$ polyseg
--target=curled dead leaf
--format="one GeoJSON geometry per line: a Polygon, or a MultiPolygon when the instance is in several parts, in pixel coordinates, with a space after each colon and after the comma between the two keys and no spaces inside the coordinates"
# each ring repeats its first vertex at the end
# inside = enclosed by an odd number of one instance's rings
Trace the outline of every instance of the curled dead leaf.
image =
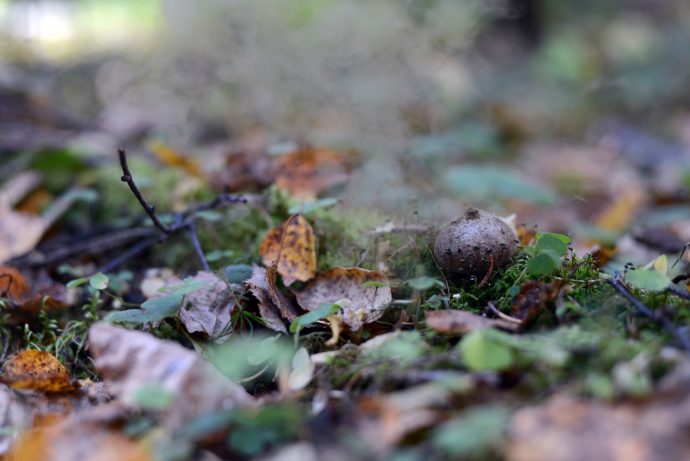
{"type": "Polygon", "coordinates": [[[69,191],[56,199],[41,216],[17,210],[11,207],[18,202],[25,195],[38,185],[40,178],[35,173],[25,172],[16,176],[5,184],[0,191],[0,263],[29,252],[38,244],[44,234],[63,213],[67,211],[77,197],[76,191],[69,191]]]}
{"type": "Polygon", "coordinates": [[[266,277],[266,269],[255,265],[253,268],[252,276],[245,283],[250,292],[257,299],[259,314],[265,323],[266,327],[279,332],[287,334],[287,329],[280,314],[279,309],[272,300],[269,291],[269,286],[266,277]]]}
{"type": "Polygon", "coordinates": [[[331,188],[347,181],[349,177],[349,172],[346,164],[348,159],[346,155],[330,149],[305,148],[282,156],[276,164],[276,178],[275,182],[278,187],[287,191],[298,198],[307,200],[317,198],[319,194],[331,188]]]}
{"type": "Polygon", "coordinates": [[[70,377],[67,370],[54,356],[47,352],[35,350],[25,350],[12,355],[2,366],[2,382],[16,389],[23,390],[33,390],[48,393],[64,393],[76,391],[79,387],[77,382],[70,377]]]}
{"type": "Polygon", "coordinates": [[[6,266],[0,266],[0,296],[4,297],[8,297],[13,301],[19,301],[29,290],[29,285],[24,276],[16,269],[6,266]]]}
{"type": "Polygon", "coordinates": [[[206,283],[203,287],[186,295],[179,315],[181,321],[189,333],[201,332],[212,338],[221,334],[230,324],[232,312],[235,306],[231,292],[226,282],[211,272],[203,271],[192,277],[191,281],[200,281],[206,283]]]}
{"type": "Polygon", "coordinates": [[[513,323],[498,319],[491,319],[474,314],[470,312],[458,310],[439,310],[426,313],[426,322],[429,327],[437,333],[451,335],[458,335],[485,328],[494,327],[510,330],[515,330],[517,326],[513,323]]]}
{"type": "Polygon", "coordinates": [[[224,376],[196,353],[172,341],[165,341],[143,332],[130,330],[103,323],[97,323],[90,328],[88,342],[96,370],[100,373],[113,395],[124,405],[131,408],[139,408],[147,403],[141,399],[141,390],[156,388],[155,392],[168,395],[171,404],[161,411],[162,423],[169,428],[176,428],[196,417],[207,412],[251,404],[254,400],[244,389],[224,376]]]}
{"type": "Polygon", "coordinates": [[[337,314],[354,331],[359,330],[363,324],[373,322],[381,317],[385,309],[392,300],[391,291],[387,277],[381,272],[357,268],[333,268],[317,276],[305,285],[303,289],[296,293],[297,301],[302,308],[308,311],[313,310],[325,304],[339,303],[343,310],[337,314]]]}
{"type": "Polygon", "coordinates": [[[259,253],[265,266],[269,267],[277,263],[277,272],[282,276],[286,286],[290,285],[295,281],[308,281],[316,275],[316,255],[314,231],[307,220],[302,215],[293,215],[279,227],[271,229],[266,235],[260,245],[259,253]]]}
{"type": "MultiPolygon", "coordinates": [[[[0,295],[8,298],[14,310],[12,314],[37,314],[42,310],[58,310],[74,303],[72,292],[63,285],[55,283],[43,272],[33,277],[33,282],[31,286],[24,275],[16,269],[4,265],[0,269],[0,295]]],[[[20,315],[18,320],[23,321],[27,320],[20,315]]]]}
{"type": "Polygon", "coordinates": [[[549,304],[556,298],[563,284],[558,281],[548,284],[536,280],[525,282],[521,287],[520,291],[515,297],[511,304],[511,316],[522,321],[523,324],[528,324],[537,318],[547,309],[549,304]]]}

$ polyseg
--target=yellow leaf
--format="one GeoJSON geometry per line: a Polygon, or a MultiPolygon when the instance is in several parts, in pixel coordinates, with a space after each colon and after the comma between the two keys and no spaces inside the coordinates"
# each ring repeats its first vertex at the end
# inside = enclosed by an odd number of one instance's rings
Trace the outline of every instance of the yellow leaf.
{"type": "Polygon", "coordinates": [[[314,231],[305,218],[300,215],[293,215],[279,227],[270,230],[266,235],[260,245],[259,252],[263,262],[268,267],[277,264],[277,271],[283,278],[284,283],[289,286],[295,281],[308,281],[316,275],[316,255],[314,231]]]}
{"type": "Polygon", "coordinates": [[[198,164],[191,159],[181,154],[175,150],[159,141],[150,141],[147,146],[163,164],[183,170],[192,175],[200,178],[203,177],[203,173],[198,164]]]}
{"type": "Polygon", "coordinates": [[[663,274],[667,274],[668,268],[668,260],[666,255],[664,254],[663,254],[658,257],[655,260],[653,264],[654,269],[658,272],[662,273],[663,274]]]}
{"type": "Polygon", "coordinates": [[[79,387],[77,382],[70,377],[67,370],[54,356],[47,352],[35,350],[24,350],[13,355],[2,365],[2,382],[16,389],[41,391],[47,393],[66,393],[76,391],[79,387]]]}
{"type": "Polygon", "coordinates": [[[612,202],[605,207],[596,220],[596,225],[600,228],[609,231],[616,232],[624,230],[628,227],[645,200],[644,194],[638,190],[632,189],[623,193],[612,202]]]}

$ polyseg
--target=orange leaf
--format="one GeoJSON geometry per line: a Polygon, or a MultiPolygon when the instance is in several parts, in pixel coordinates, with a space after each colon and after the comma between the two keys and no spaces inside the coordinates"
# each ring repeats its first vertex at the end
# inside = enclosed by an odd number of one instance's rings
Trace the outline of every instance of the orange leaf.
{"type": "Polygon", "coordinates": [[[151,141],[147,146],[163,164],[183,170],[192,175],[200,178],[203,177],[203,172],[197,163],[168,146],[159,141],[151,141]]]}
{"type": "Polygon", "coordinates": [[[6,266],[0,266],[0,296],[5,296],[16,302],[22,298],[29,290],[29,286],[23,275],[16,269],[6,266]]]}
{"type": "Polygon", "coordinates": [[[93,461],[149,461],[153,459],[147,451],[134,442],[120,434],[86,421],[80,421],[76,419],[70,419],[49,425],[43,425],[23,433],[12,450],[7,456],[7,461],[72,461],[76,460],[93,461]]]}
{"type": "Polygon", "coordinates": [[[270,230],[266,235],[260,245],[259,252],[263,262],[268,267],[277,264],[277,271],[283,278],[285,285],[289,286],[295,281],[308,281],[316,275],[316,256],[314,231],[305,218],[300,215],[294,215],[279,227],[270,230]]]}
{"type": "Polygon", "coordinates": [[[596,225],[602,229],[615,232],[622,231],[628,227],[643,204],[645,200],[644,194],[638,190],[632,189],[622,193],[615,199],[601,212],[596,220],[596,225]]]}
{"type": "Polygon", "coordinates": [[[349,177],[349,172],[346,166],[347,157],[339,152],[329,149],[322,149],[306,148],[281,156],[276,165],[276,186],[289,192],[295,197],[307,200],[316,198],[319,194],[337,185],[344,183],[349,177]]]}
{"type": "Polygon", "coordinates": [[[54,356],[47,352],[35,350],[25,350],[12,355],[2,366],[2,382],[16,389],[25,390],[34,390],[49,393],[65,393],[74,391],[78,389],[78,385],[69,375],[67,370],[54,356]]]}

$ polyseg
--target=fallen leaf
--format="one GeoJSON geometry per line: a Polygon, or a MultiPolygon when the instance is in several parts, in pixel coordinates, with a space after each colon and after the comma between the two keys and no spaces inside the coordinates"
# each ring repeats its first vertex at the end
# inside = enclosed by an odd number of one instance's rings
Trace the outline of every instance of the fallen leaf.
{"type": "Polygon", "coordinates": [[[439,310],[426,313],[426,324],[437,333],[451,335],[458,335],[485,328],[494,327],[510,330],[515,330],[516,325],[506,321],[498,319],[492,319],[474,314],[470,312],[452,309],[454,310],[439,310]]]}
{"type": "Polygon", "coordinates": [[[661,400],[656,399],[646,404],[633,403],[611,404],[577,398],[563,394],[557,394],[543,404],[522,408],[515,413],[510,422],[510,440],[504,451],[505,457],[510,461],[576,461],[589,459],[619,461],[643,461],[681,459],[688,459],[690,455],[690,445],[686,433],[690,399],[685,391],[681,397],[673,397],[661,400]]]}
{"type": "Polygon", "coordinates": [[[22,173],[9,181],[0,191],[0,264],[14,257],[27,253],[35,247],[49,228],[72,204],[79,196],[80,190],[68,191],[53,202],[44,213],[40,216],[15,210],[11,207],[24,195],[37,185],[36,175],[32,173],[22,173]]]}
{"type": "Polygon", "coordinates": [[[189,280],[204,282],[203,287],[186,295],[179,314],[181,322],[189,333],[201,332],[212,338],[216,337],[226,330],[231,320],[231,315],[235,305],[231,291],[226,282],[211,272],[202,271],[189,280]]]}
{"type": "Polygon", "coordinates": [[[78,383],[70,377],[67,370],[54,356],[47,352],[35,350],[24,350],[13,355],[3,364],[1,381],[16,389],[23,390],[33,390],[48,393],[63,393],[72,392],[79,389],[78,383]]]}
{"type": "Polygon", "coordinates": [[[69,418],[62,421],[48,425],[43,425],[23,433],[12,450],[7,456],[7,461],[88,461],[92,460],[105,461],[153,461],[151,454],[141,445],[116,432],[88,421],[80,421],[76,418],[69,418]]]}
{"type": "Polygon", "coordinates": [[[269,267],[277,263],[277,272],[282,276],[286,287],[297,281],[306,282],[316,275],[316,255],[314,231],[307,220],[301,215],[293,215],[279,227],[270,230],[261,242],[259,253],[265,266],[269,267]]]}
{"type": "Polygon", "coordinates": [[[604,230],[617,232],[625,230],[629,226],[644,203],[646,199],[645,195],[639,190],[635,188],[631,188],[623,192],[601,211],[595,222],[598,227],[604,230]]]}
{"type": "Polygon", "coordinates": [[[514,360],[512,351],[508,346],[496,340],[489,334],[492,330],[476,330],[471,332],[463,338],[459,345],[464,364],[472,371],[502,371],[512,366],[514,360]]]}
{"type": "Polygon", "coordinates": [[[526,325],[533,321],[547,309],[549,304],[558,296],[562,283],[556,281],[549,284],[535,280],[525,282],[521,287],[519,292],[512,301],[511,306],[511,316],[520,320],[526,325]]]}
{"type": "Polygon", "coordinates": [[[5,385],[0,383],[0,428],[4,428],[0,433],[0,460],[9,449],[23,431],[35,425],[46,421],[64,417],[78,412],[81,418],[84,414],[105,407],[101,406],[112,398],[106,393],[103,383],[95,383],[88,380],[79,381],[80,392],[63,395],[46,394],[37,392],[18,392],[5,385]]]}
{"type": "Polygon", "coordinates": [[[33,417],[29,402],[22,398],[21,394],[15,392],[7,386],[0,384],[0,428],[11,428],[14,430],[0,433],[0,457],[7,452],[18,436],[19,432],[31,426],[33,417]]]}
{"type": "Polygon", "coordinates": [[[349,172],[347,166],[347,156],[331,149],[304,148],[282,156],[276,163],[276,176],[275,183],[278,187],[287,191],[297,198],[307,200],[317,198],[320,193],[345,182],[349,179],[349,172]]]}
{"type": "Polygon", "coordinates": [[[291,391],[297,391],[306,387],[312,379],[313,377],[315,365],[311,360],[309,354],[305,348],[301,347],[295,354],[292,360],[292,369],[288,381],[288,386],[291,391]]]}
{"type": "Polygon", "coordinates": [[[148,149],[165,165],[177,168],[183,170],[192,175],[201,178],[203,177],[203,173],[199,165],[190,158],[178,152],[169,146],[159,141],[152,141],[147,144],[148,149]]]}
{"type": "Polygon", "coordinates": [[[279,290],[277,283],[277,269],[276,265],[272,265],[265,271],[265,278],[268,285],[268,292],[273,302],[278,309],[283,318],[289,321],[292,321],[300,315],[299,309],[295,304],[292,299],[279,290]]]}
{"type": "Polygon", "coordinates": [[[16,269],[5,266],[0,266],[0,296],[4,297],[8,297],[13,301],[19,301],[28,292],[29,286],[24,276],[16,269]]]}
{"type": "MultiPolygon", "coordinates": [[[[361,414],[357,425],[358,431],[364,441],[380,455],[384,455],[408,435],[415,432],[432,426],[444,418],[443,413],[454,396],[463,394],[470,390],[472,385],[466,377],[458,377],[412,386],[407,389],[390,393],[361,398],[358,403],[358,408],[361,414]]],[[[387,459],[386,455],[380,457],[387,459]]]]}
{"type": "Polygon", "coordinates": [[[266,269],[258,266],[253,266],[253,270],[252,275],[245,283],[250,292],[257,299],[259,312],[260,317],[264,320],[266,326],[272,330],[287,334],[287,329],[277,307],[273,302],[269,293],[269,287],[266,278],[266,269]]]}
{"type": "Polygon", "coordinates": [[[317,276],[306,284],[302,290],[296,293],[297,301],[302,308],[308,311],[314,310],[325,304],[338,304],[342,307],[342,311],[336,314],[354,331],[359,330],[363,324],[373,322],[382,316],[385,309],[392,300],[391,291],[387,277],[378,271],[372,271],[359,268],[333,268],[317,276]],[[379,282],[371,285],[366,286],[367,282],[379,282]]]}
{"type": "Polygon", "coordinates": [[[8,298],[10,302],[11,323],[22,323],[27,321],[25,314],[37,314],[42,310],[57,310],[73,304],[74,300],[73,293],[63,285],[54,283],[44,271],[32,276],[32,282],[31,287],[23,273],[12,267],[2,266],[0,270],[0,295],[8,298]]]}
{"type": "Polygon", "coordinates": [[[233,152],[226,157],[225,165],[211,176],[211,181],[215,188],[232,192],[236,192],[256,190],[261,190],[273,183],[275,174],[273,165],[270,158],[264,150],[245,150],[237,152],[233,152]]]}
{"type": "Polygon", "coordinates": [[[161,412],[164,425],[169,428],[178,428],[191,419],[207,412],[234,408],[238,406],[250,405],[253,401],[252,397],[240,386],[231,381],[193,351],[185,348],[175,342],[162,340],[143,332],[129,330],[104,323],[97,323],[90,328],[88,342],[96,369],[108,385],[112,394],[124,405],[133,408],[141,408],[139,393],[143,386],[155,385],[170,395],[173,404],[161,412]]]}

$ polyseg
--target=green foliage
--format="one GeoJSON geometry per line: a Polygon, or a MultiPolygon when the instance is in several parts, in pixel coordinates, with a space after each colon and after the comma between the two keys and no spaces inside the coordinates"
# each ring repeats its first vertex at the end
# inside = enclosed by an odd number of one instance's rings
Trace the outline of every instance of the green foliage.
{"type": "Polygon", "coordinates": [[[470,370],[477,371],[499,371],[504,370],[512,366],[513,362],[513,354],[510,348],[494,338],[487,330],[477,330],[469,333],[462,340],[459,346],[462,356],[463,362],[470,370]]]}
{"type": "Polygon", "coordinates": [[[424,276],[406,280],[405,283],[413,289],[416,290],[423,291],[435,287],[440,287],[442,288],[446,286],[442,281],[433,277],[424,276]]]}
{"type": "Polygon", "coordinates": [[[546,233],[537,235],[537,241],[534,249],[534,253],[527,263],[526,270],[529,275],[539,277],[552,274],[561,264],[561,258],[567,253],[568,249],[567,245],[570,241],[569,237],[561,234],[549,233],[546,233]]]}
{"type": "Polygon", "coordinates": [[[225,278],[228,283],[240,283],[250,278],[252,273],[252,267],[248,265],[244,264],[236,264],[234,265],[226,266],[223,271],[225,278]]]}
{"type": "Polygon", "coordinates": [[[436,429],[433,434],[433,442],[436,447],[447,455],[464,459],[476,459],[485,455],[493,449],[498,447],[498,443],[506,428],[510,414],[506,408],[486,405],[467,410],[436,429]]]}
{"type": "Polygon", "coordinates": [[[209,359],[223,374],[236,381],[251,375],[262,369],[269,373],[282,366],[287,366],[292,360],[295,348],[280,335],[270,336],[234,336],[227,342],[221,345],[212,346],[207,349],[206,354],[209,359]]]}
{"type": "Polygon", "coordinates": [[[554,202],[556,197],[554,192],[545,186],[539,186],[517,174],[506,169],[496,166],[458,166],[448,169],[445,175],[445,181],[452,191],[465,200],[481,200],[486,201],[492,199],[520,199],[530,202],[542,204],[549,204],[554,202]]]}
{"type": "Polygon", "coordinates": [[[267,406],[258,410],[243,409],[233,412],[231,417],[232,429],[228,438],[228,444],[230,448],[245,456],[253,456],[258,454],[270,447],[280,443],[284,443],[297,436],[301,430],[304,411],[296,406],[289,404],[267,406]]]}
{"type": "Polygon", "coordinates": [[[398,335],[385,341],[379,346],[365,353],[365,357],[371,360],[383,360],[402,365],[407,364],[421,357],[429,351],[429,347],[423,340],[419,332],[415,331],[402,332],[398,335]]]}
{"type": "Polygon", "coordinates": [[[169,293],[157,298],[150,299],[142,304],[140,309],[131,309],[112,312],[104,320],[114,323],[121,323],[142,324],[154,322],[168,318],[177,316],[184,296],[201,288],[208,282],[190,279],[186,279],[180,284],[172,289],[169,293]]]}
{"type": "Polygon", "coordinates": [[[339,311],[342,308],[336,303],[331,304],[325,304],[311,311],[299,316],[290,324],[289,331],[297,336],[302,329],[339,311]]]}
{"type": "Polygon", "coordinates": [[[644,269],[642,270],[632,270],[627,272],[625,278],[626,282],[636,288],[644,290],[658,292],[663,291],[671,285],[672,281],[667,275],[653,269],[644,269]]]}

